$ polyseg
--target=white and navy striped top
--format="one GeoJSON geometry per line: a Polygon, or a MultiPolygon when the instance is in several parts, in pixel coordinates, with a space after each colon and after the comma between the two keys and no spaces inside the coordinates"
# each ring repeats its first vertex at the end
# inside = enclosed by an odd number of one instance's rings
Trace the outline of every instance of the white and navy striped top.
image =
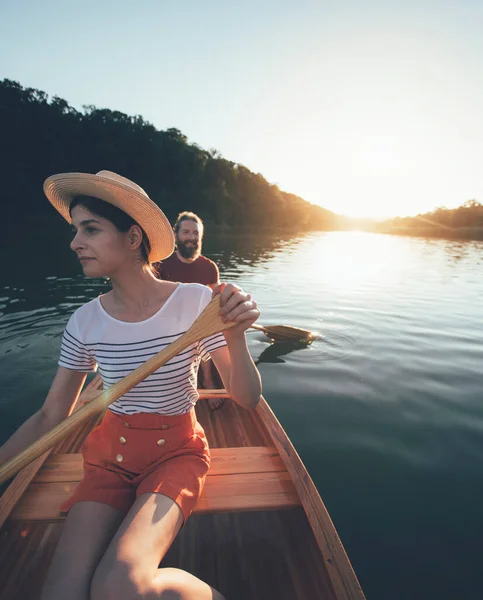
{"type": "MultiPolygon", "coordinates": [[[[118,320],[108,314],[103,307],[98,297],[77,309],[71,317],[64,331],[59,362],[60,366],[82,372],[91,372],[99,369],[106,390],[183,334],[211,300],[211,289],[199,284],[179,284],[158,312],[145,321],[133,323],[118,320]]],[[[142,412],[176,415],[188,412],[195,404],[198,398],[196,387],[198,367],[201,359],[208,360],[211,352],[225,345],[226,341],[222,334],[216,334],[190,346],[109,406],[116,414],[132,414],[142,412]]]]}

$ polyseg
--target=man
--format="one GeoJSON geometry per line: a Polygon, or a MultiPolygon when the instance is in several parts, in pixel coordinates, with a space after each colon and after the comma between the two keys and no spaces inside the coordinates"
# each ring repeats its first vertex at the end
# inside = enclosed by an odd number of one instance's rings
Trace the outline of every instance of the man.
{"type": "MultiPolygon", "coordinates": [[[[175,233],[176,248],[172,255],[155,266],[157,277],[164,280],[186,283],[198,283],[206,285],[213,289],[219,284],[219,270],[215,263],[201,254],[202,241],[204,229],[202,219],[193,213],[186,211],[179,214],[173,229],[175,233]]],[[[200,365],[201,379],[204,388],[211,389],[216,387],[215,383],[214,368],[211,361],[206,362],[202,360],[200,365]]],[[[215,409],[222,405],[223,399],[211,397],[208,401],[211,409],[215,409]]]]}
{"type": "Polygon", "coordinates": [[[207,285],[213,289],[219,284],[219,272],[215,263],[201,254],[201,250],[203,234],[203,222],[195,213],[185,211],[179,214],[173,229],[175,233],[176,249],[170,257],[156,265],[158,277],[166,280],[187,283],[199,283],[207,285]]]}

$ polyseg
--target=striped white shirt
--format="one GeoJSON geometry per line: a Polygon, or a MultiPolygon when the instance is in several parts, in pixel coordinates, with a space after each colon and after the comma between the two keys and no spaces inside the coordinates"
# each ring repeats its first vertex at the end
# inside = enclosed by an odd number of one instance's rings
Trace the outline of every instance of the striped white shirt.
{"type": "MultiPolygon", "coordinates": [[[[208,287],[198,284],[180,284],[157,313],[142,322],[131,323],[118,320],[108,314],[102,306],[100,299],[96,298],[82,306],[73,313],[64,331],[59,362],[60,366],[82,372],[93,372],[99,369],[105,389],[109,388],[183,334],[211,300],[212,294],[208,287]]],[[[109,406],[115,414],[132,414],[142,412],[176,415],[187,413],[194,405],[199,397],[196,388],[198,367],[201,359],[208,360],[211,352],[227,344],[223,334],[217,334],[192,345],[176,356],[109,406]]]]}

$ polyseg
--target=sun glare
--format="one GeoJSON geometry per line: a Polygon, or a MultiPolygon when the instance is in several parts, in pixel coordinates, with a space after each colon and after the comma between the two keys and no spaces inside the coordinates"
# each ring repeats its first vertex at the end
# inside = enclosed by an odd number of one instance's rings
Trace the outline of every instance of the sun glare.
{"type": "Polygon", "coordinates": [[[376,236],[372,234],[363,232],[333,232],[320,238],[315,245],[310,247],[310,259],[307,255],[307,267],[310,271],[311,276],[333,289],[340,289],[347,293],[358,290],[361,285],[381,283],[392,277],[393,272],[400,272],[405,270],[404,264],[411,269],[411,258],[400,239],[394,236],[376,236]],[[398,270],[394,270],[395,263],[399,264],[398,270]],[[331,256],[330,261],[325,258],[331,256]]]}
{"type": "Polygon", "coordinates": [[[359,149],[360,159],[360,164],[362,168],[370,170],[374,172],[394,171],[398,169],[401,163],[400,159],[390,144],[378,143],[370,143],[359,149]]]}

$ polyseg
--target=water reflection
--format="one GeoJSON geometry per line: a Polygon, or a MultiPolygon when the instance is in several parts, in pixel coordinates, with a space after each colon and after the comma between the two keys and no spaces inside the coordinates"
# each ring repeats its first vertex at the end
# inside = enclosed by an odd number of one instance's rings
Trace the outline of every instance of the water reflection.
{"type": "MultiPolygon", "coordinates": [[[[76,308],[109,288],[109,284],[105,280],[99,279],[93,280],[86,279],[81,273],[72,277],[44,277],[39,279],[31,278],[27,275],[22,283],[23,287],[12,285],[7,285],[0,288],[1,304],[1,316],[6,316],[13,313],[33,311],[43,308],[58,307],[62,313],[64,308],[71,309],[72,307],[76,308]]],[[[79,267],[76,261],[75,267],[77,271],[79,267]]]]}
{"type": "MultiPolygon", "coordinates": [[[[436,258],[440,260],[441,264],[448,266],[457,266],[462,261],[470,268],[476,265],[483,252],[483,241],[473,240],[462,240],[416,237],[414,238],[408,238],[409,242],[414,248],[423,250],[423,255],[430,259],[436,258]]],[[[397,238],[399,236],[391,236],[397,238]]]]}
{"type": "Polygon", "coordinates": [[[311,341],[295,340],[289,340],[285,341],[272,342],[260,355],[255,362],[256,365],[263,363],[286,363],[281,357],[295,351],[305,349],[312,343],[311,341]]]}
{"type": "Polygon", "coordinates": [[[481,251],[483,247],[483,242],[468,242],[452,240],[445,240],[443,243],[443,248],[448,258],[449,265],[456,266],[462,261],[472,261],[479,255],[481,255],[481,251]]]}
{"type": "Polygon", "coordinates": [[[207,235],[203,243],[203,252],[218,264],[221,273],[226,273],[235,278],[239,275],[246,272],[247,267],[255,267],[270,261],[278,254],[282,252],[293,252],[299,244],[303,242],[304,236],[291,234],[281,235],[264,234],[242,235],[207,235]]]}

